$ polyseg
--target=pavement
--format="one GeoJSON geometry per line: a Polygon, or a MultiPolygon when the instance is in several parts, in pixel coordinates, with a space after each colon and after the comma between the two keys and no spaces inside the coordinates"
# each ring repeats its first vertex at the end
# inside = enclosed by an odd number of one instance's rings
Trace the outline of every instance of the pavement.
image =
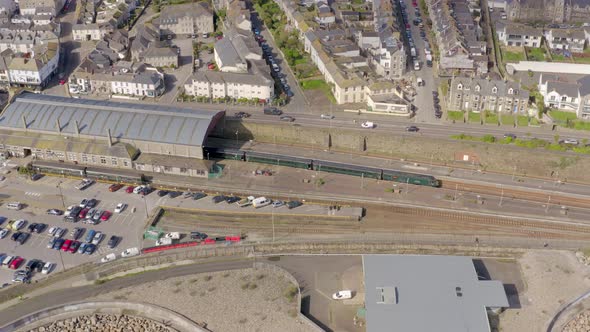
{"type": "MultiPolygon", "coordinates": [[[[186,276],[201,273],[205,273],[237,269],[252,268],[252,261],[246,260],[239,260],[237,261],[216,261],[208,263],[201,263],[145,272],[133,276],[113,279],[105,283],[98,285],[88,285],[77,287],[70,287],[54,289],[48,292],[51,288],[47,289],[42,289],[38,291],[27,295],[25,299],[11,306],[7,307],[7,303],[0,305],[0,326],[4,326],[20,317],[31,314],[37,311],[60,304],[76,302],[104,293],[139,284],[181,276],[186,276]]],[[[72,285],[84,278],[81,274],[68,278],[68,282],[72,285]]]]}
{"type": "Polygon", "coordinates": [[[353,322],[353,318],[356,313],[357,308],[361,307],[364,300],[364,292],[358,292],[364,290],[362,268],[362,256],[333,255],[327,256],[280,256],[280,259],[273,258],[267,259],[267,263],[278,265],[291,273],[300,284],[302,291],[302,313],[319,326],[328,331],[358,331],[353,322]],[[361,303],[348,304],[344,301],[336,301],[331,298],[332,294],[345,288],[355,291],[361,303]],[[350,271],[353,271],[354,278],[349,277],[350,271]]]}

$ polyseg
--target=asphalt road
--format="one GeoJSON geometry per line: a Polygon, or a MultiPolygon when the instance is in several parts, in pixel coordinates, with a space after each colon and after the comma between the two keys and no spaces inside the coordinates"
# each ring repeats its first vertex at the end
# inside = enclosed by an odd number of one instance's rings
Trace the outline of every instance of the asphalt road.
{"type": "MultiPolygon", "coordinates": [[[[253,262],[244,260],[238,261],[227,261],[195,264],[182,266],[166,269],[147,272],[129,277],[117,278],[103,284],[78,287],[58,290],[44,294],[34,298],[25,300],[7,309],[0,311],[0,326],[4,326],[20,317],[27,315],[46,308],[68,303],[76,302],[111,291],[144,283],[176,277],[196,274],[201,273],[207,273],[227,270],[251,268],[253,262]]],[[[0,328],[0,332],[6,331],[4,328],[0,328]]]]}

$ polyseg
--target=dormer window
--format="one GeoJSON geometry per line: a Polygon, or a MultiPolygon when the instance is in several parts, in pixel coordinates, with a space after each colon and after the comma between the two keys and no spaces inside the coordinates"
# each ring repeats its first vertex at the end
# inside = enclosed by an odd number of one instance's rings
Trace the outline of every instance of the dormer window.
{"type": "Polygon", "coordinates": [[[458,91],[459,90],[462,90],[463,88],[463,86],[460,82],[457,86],[458,91]]]}
{"type": "Polygon", "coordinates": [[[475,89],[476,92],[480,92],[480,87],[481,86],[477,85],[476,84],[475,89]]]}
{"type": "Polygon", "coordinates": [[[509,87],[508,94],[513,94],[513,90],[514,89],[510,88],[509,87]]]}
{"type": "Polygon", "coordinates": [[[492,93],[496,94],[497,92],[497,87],[494,86],[492,89],[492,93]]]}

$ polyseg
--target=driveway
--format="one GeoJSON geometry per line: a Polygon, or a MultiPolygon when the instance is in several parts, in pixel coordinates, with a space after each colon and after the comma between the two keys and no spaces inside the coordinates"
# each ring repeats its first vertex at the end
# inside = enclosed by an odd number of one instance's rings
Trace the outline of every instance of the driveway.
{"type": "Polygon", "coordinates": [[[328,331],[359,331],[358,327],[354,326],[353,319],[358,308],[364,304],[364,289],[362,267],[362,256],[345,256],[335,255],[325,256],[311,255],[309,256],[282,256],[265,259],[270,263],[280,266],[290,272],[298,281],[302,290],[302,312],[319,326],[328,331]],[[331,298],[332,294],[343,289],[349,289],[357,292],[355,297],[349,301],[336,301],[331,298]]]}
{"type": "Polygon", "coordinates": [[[172,39],[172,45],[180,49],[179,60],[179,68],[172,70],[167,70],[165,74],[165,81],[166,89],[163,95],[159,99],[159,101],[168,104],[175,102],[176,98],[184,84],[193,73],[193,50],[192,39],[172,39]]]}

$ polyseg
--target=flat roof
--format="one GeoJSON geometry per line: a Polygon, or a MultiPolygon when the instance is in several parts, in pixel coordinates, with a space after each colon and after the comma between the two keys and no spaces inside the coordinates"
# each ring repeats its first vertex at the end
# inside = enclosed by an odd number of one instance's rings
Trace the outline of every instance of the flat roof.
{"type": "Polygon", "coordinates": [[[153,104],[142,104],[70,98],[30,93],[24,93],[16,97],[0,116],[0,129],[7,129],[24,131],[23,115],[27,121],[27,132],[37,132],[76,135],[75,121],[78,121],[80,134],[96,137],[107,137],[107,132],[110,128],[113,140],[121,139],[196,146],[202,146],[206,137],[224,111],[209,111],[189,109],[153,104]],[[58,131],[57,124],[58,118],[61,126],[61,132],[58,131]]]}
{"type": "Polygon", "coordinates": [[[486,308],[508,307],[508,301],[502,283],[498,281],[479,280],[471,257],[445,256],[385,255],[363,255],[363,260],[365,287],[366,325],[366,332],[396,331],[415,332],[450,331],[457,332],[490,331],[486,308]]]}

